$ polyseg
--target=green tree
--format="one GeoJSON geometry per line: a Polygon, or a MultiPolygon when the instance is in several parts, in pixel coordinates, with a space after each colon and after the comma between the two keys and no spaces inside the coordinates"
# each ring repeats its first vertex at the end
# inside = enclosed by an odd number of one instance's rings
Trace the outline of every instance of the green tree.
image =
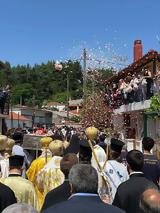
{"type": "MultiPolygon", "coordinates": [[[[1,69],[0,74],[0,87],[4,87],[8,84],[11,85],[11,94],[12,100],[14,104],[18,104],[21,102],[25,105],[37,105],[42,106],[44,100],[49,101],[63,102],[66,103],[67,101],[67,73],[69,77],[69,97],[72,99],[77,99],[82,98],[83,94],[83,78],[81,64],[77,61],[70,60],[62,64],[63,68],[60,72],[55,70],[55,61],[48,61],[47,63],[37,64],[33,66],[28,65],[19,65],[12,67],[10,66],[9,62],[5,62],[5,68],[1,69]],[[32,100],[34,96],[34,101],[32,100]]],[[[112,70],[107,70],[103,69],[98,71],[100,74],[100,78],[96,80],[94,85],[96,89],[94,91],[99,91],[104,89],[104,85],[102,83],[103,79],[105,79],[112,75],[112,70]]],[[[87,83],[88,87],[88,90],[92,91],[93,86],[93,82],[89,79],[87,83]]]]}
{"type": "Polygon", "coordinates": [[[13,89],[11,95],[12,102],[13,104],[17,104],[21,102],[21,104],[31,104],[31,100],[34,94],[34,90],[31,84],[27,83],[23,84],[19,84],[13,87],[13,89]]]}
{"type": "MultiPolygon", "coordinates": [[[[82,97],[82,75],[81,66],[79,62],[75,62],[69,61],[63,64],[63,68],[60,72],[55,70],[55,61],[49,61],[45,64],[43,63],[39,65],[35,64],[32,68],[29,64],[25,65],[19,65],[11,68],[12,82],[11,80],[12,88],[12,95],[13,103],[16,104],[20,103],[20,99],[22,100],[23,104],[27,105],[31,105],[33,102],[33,95],[35,98],[34,104],[42,105],[44,100],[51,100],[63,102],[66,102],[67,94],[66,96],[67,84],[67,72],[70,80],[70,97],[73,98],[82,97]]],[[[6,71],[0,74],[0,79],[3,79],[3,83],[6,84],[7,80],[7,76],[6,71]]]]}

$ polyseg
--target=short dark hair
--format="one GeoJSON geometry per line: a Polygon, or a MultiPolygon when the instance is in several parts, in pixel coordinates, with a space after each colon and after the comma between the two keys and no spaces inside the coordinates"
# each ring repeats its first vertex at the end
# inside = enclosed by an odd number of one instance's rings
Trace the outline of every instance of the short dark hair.
{"type": "Polygon", "coordinates": [[[22,132],[23,131],[16,131],[12,134],[11,138],[16,142],[14,143],[21,143],[19,144],[23,143],[23,136],[24,136],[22,132]]]}
{"type": "Polygon", "coordinates": [[[140,208],[146,213],[156,213],[160,212],[160,192],[155,188],[150,188],[146,190],[145,190],[141,196],[140,199],[140,208]]]}
{"type": "Polygon", "coordinates": [[[119,161],[121,154],[121,153],[110,149],[109,152],[110,159],[114,160],[118,159],[119,161]]]}
{"type": "Polygon", "coordinates": [[[75,164],[71,169],[69,175],[69,181],[72,186],[72,189],[74,193],[97,193],[98,189],[98,176],[97,172],[91,165],[87,164],[75,164]]]}
{"type": "Polygon", "coordinates": [[[100,142],[104,142],[106,137],[105,134],[101,134],[99,137],[100,142]]]}
{"type": "Polygon", "coordinates": [[[63,173],[64,173],[66,179],[67,177],[68,179],[68,176],[69,172],[73,165],[77,164],[78,163],[78,159],[76,154],[72,153],[67,153],[69,154],[64,155],[60,162],[60,168],[63,173]]]}
{"type": "Polygon", "coordinates": [[[138,150],[132,150],[128,152],[126,156],[126,158],[127,162],[133,171],[141,171],[143,167],[144,160],[143,153],[138,150]]]}
{"type": "Polygon", "coordinates": [[[144,137],[142,141],[142,143],[144,150],[150,151],[153,147],[155,143],[153,139],[150,137],[144,137]]]}

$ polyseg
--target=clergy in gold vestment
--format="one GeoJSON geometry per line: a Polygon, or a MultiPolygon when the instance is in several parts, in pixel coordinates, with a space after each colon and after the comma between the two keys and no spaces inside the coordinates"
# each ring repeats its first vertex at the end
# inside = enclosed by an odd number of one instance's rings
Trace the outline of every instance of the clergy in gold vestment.
{"type": "Polygon", "coordinates": [[[8,177],[9,166],[9,162],[8,157],[6,154],[6,150],[5,152],[7,145],[7,140],[8,140],[7,136],[3,135],[0,135],[0,169],[1,169],[0,173],[0,177],[4,178],[8,177]]]}
{"type": "Polygon", "coordinates": [[[26,203],[30,205],[34,208],[37,209],[37,196],[33,185],[30,181],[25,179],[26,178],[21,177],[22,169],[24,158],[25,157],[21,156],[16,155],[14,156],[9,157],[9,175],[8,177],[3,179],[2,182],[6,185],[10,187],[14,192],[18,202],[21,203],[26,203]]]}
{"type": "MultiPolygon", "coordinates": [[[[4,178],[8,177],[9,169],[9,159],[8,159],[11,154],[13,145],[15,144],[15,141],[13,139],[7,138],[5,150],[3,152],[3,156],[0,161],[1,175],[2,178],[4,178]]],[[[2,147],[3,146],[0,146],[0,151],[2,147]]],[[[0,140],[2,140],[2,137],[0,136],[1,139],[0,140]]],[[[5,137],[7,136],[2,136],[5,137]]]]}
{"type": "Polygon", "coordinates": [[[43,200],[48,192],[62,184],[64,181],[64,175],[60,169],[60,162],[62,158],[63,157],[59,157],[63,154],[63,150],[66,146],[66,144],[59,140],[55,140],[50,143],[49,148],[52,152],[54,156],[52,158],[44,167],[43,169],[38,172],[36,180],[38,188],[43,194],[43,200]]]}
{"type": "MultiPolygon", "coordinates": [[[[38,198],[38,209],[40,209],[42,205],[43,199],[43,195],[41,191],[39,191],[39,190],[36,183],[36,177],[39,171],[43,168],[46,163],[46,161],[45,157],[46,153],[45,154],[46,150],[44,149],[42,149],[42,154],[36,159],[32,162],[29,168],[26,173],[26,174],[28,178],[28,180],[30,180],[33,184],[35,188],[38,198]]],[[[48,149],[47,151],[47,159],[48,161],[52,158],[52,154],[48,149]]]]}

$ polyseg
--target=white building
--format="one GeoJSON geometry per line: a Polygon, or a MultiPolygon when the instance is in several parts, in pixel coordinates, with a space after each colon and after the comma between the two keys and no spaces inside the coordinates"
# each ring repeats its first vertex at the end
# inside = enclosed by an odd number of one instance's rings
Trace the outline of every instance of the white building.
{"type": "Polygon", "coordinates": [[[46,105],[42,106],[43,109],[54,110],[52,111],[56,110],[60,112],[65,110],[66,106],[67,105],[56,102],[48,102],[46,105]]]}

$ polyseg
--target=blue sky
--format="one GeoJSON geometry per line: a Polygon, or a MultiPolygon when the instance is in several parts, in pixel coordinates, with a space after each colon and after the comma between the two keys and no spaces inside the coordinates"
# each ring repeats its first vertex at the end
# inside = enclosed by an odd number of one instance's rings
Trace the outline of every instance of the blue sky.
{"type": "Polygon", "coordinates": [[[1,10],[0,15],[0,60],[5,61],[9,61],[11,65],[24,64],[28,63],[32,65],[37,64],[51,60],[63,60],[71,58],[77,59],[81,57],[82,50],[85,46],[90,56],[91,57],[99,59],[111,60],[114,58],[122,56],[127,60],[122,61],[127,64],[132,61],[133,49],[133,43],[135,39],[141,39],[143,43],[143,49],[145,54],[149,49],[153,49],[160,51],[160,20],[159,16],[160,0],[101,0],[0,0],[0,6],[1,10]]]}

